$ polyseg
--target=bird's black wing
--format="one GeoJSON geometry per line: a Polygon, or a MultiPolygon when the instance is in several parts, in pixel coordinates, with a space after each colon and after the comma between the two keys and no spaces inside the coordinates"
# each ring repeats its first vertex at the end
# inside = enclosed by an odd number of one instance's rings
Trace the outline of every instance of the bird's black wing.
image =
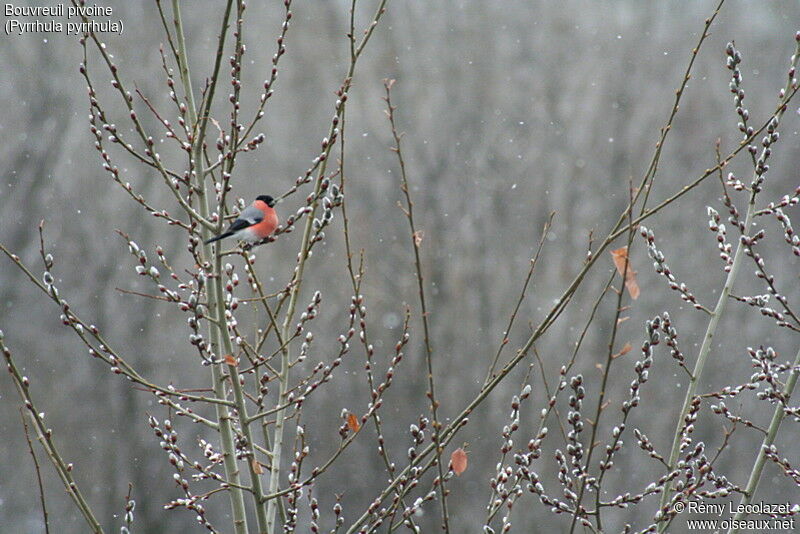
{"type": "Polygon", "coordinates": [[[230,226],[227,232],[234,233],[247,227],[252,226],[262,221],[264,217],[263,212],[257,208],[250,206],[243,210],[239,216],[230,226]]]}
{"type": "Polygon", "coordinates": [[[245,219],[239,218],[232,222],[228,229],[225,233],[231,234],[255,224],[245,219]]]}
{"type": "Polygon", "coordinates": [[[212,243],[235,234],[237,232],[261,222],[264,218],[263,212],[257,208],[250,206],[241,212],[239,216],[229,227],[224,233],[205,241],[206,244],[212,243]]]}

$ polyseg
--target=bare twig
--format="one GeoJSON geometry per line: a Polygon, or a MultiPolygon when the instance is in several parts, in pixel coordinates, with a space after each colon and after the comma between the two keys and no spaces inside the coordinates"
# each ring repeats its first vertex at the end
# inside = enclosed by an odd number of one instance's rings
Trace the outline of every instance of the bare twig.
{"type": "Polygon", "coordinates": [[[42,509],[45,534],[49,534],[50,530],[48,516],[42,479],[38,460],[37,458],[30,439],[28,427],[23,410],[20,407],[20,415],[23,426],[25,439],[34,464],[42,509]]]}

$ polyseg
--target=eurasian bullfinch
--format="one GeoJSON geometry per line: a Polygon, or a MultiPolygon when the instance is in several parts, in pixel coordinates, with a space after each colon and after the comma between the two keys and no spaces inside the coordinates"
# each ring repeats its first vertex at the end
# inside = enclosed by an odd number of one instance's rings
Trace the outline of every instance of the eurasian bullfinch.
{"type": "Polygon", "coordinates": [[[270,195],[259,195],[251,205],[242,211],[225,232],[204,242],[208,244],[232,236],[240,240],[253,243],[268,237],[276,228],[278,224],[278,216],[273,208],[276,202],[270,195]]]}

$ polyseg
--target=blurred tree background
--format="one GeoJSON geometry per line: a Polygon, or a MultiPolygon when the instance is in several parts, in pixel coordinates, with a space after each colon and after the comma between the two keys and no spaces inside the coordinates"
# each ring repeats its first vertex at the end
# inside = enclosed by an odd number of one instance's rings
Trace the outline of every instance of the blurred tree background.
{"type": "MultiPolygon", "coordinates": [[[[381,99],[384,77],[397,79],[394,96],[414,198],[429,292],[441,416],[454,416],[480,387],[517,297],[543,225],[551,211],[557,212],[510,347],[518,346],[583,263],[591,231],[605,233],[627,202],[629,180],[642,176],[692,49],[715,2],[392,1],[358,68],[348,107],[346,138],[348,212],[355,249],[365,248],[366,276],[363,288],[371,319],[384,327],[370,331],[377,349],[389,353],[400,333],[405,302],[416,310],[416,289],[395,159],[381,99]]],[[[38,254],[37,223],[43,218],[56,263],[54,274],[74,309],[101,327],[139,370],[185,387],[207,387],[207,373],[186,350],[185,318],[168,306],[120,293],[115,288],[150,291],[133,273],[126,245],[113,231],[121,228],[140,243],[161,244],[175,259],[188,258],[183,237],[124,198],[102,169],[88,129],[86,87],[78,71],[80,48],[75,37],[61,34],[3,36],[0,57],[0,241],[32,263],[38,254]]],[[[40,400],[65,457],[76,464],[76,476],[104,525],[118,527],[128,483],[133,482],[137,532],[157,533],[199,531],[191,513],[161,509],[176,494],[165,457],[147,424],[145,413],[167,414],[151,397],[110,374],[58,320],[58,313],[4,257],[0,265],[0,325],[40,400]]],[[[747,105],[758,123],[774,110],[800,20],[800,5],[793,1],[728,1],[701,52],[662,159],[652,198],[662,200],[715,163],[714,142],[732,148],[739,140],[723,51],[729,39],[742,51],[747,105]]],[[[235,197],[282,193],[306,170],[329,126],[334,96],[348,65],[349,1],[297,1],[275,94],[258,129],[267,135],[262,149],[238,160],[232,183],[235,197]]],[[[714,300],[724,278],[712,234],[706,229],[706,205],[718,206],[719,183],[711,179],[650,222],[674,271],[704,303],[714,300]]],[[[527,371],[524,364],[472,417],[460,440],[469,442],[470,468],[451,484],[454,532],[476,532],[483,519],[509,402],[527,371]]],[[[35,473],[21,431],[18,399],[9,379],[1,378],[0,391],[0,533],[41,532],[35,473]]],[[[157,45],[164,37],[153,2],[108,1],[126,31],[105,39],[126,81],[133,82],[158,108],[170,110],[157,45]]],[[[751,368],[744,348],[768,343],[787,358],[797,350],[795,339],[733,302],[724,320],[700,391],[747,380],[751,368]]],[[[688,356],[695,356],[705,323],[655,276],[641,242],[631,252],[643,291],[618,336],[638,348],[643,338],[643,320],[670,310],[688,356]]],[[[411,344],[385,402],[384,427],[391,452],[400,459],[408,446],[408,425],[428,411],[421,328],[414,318],[411,344]]],[[[343,492],[344,515],[359,516],[388,478],[372,438],[364,436],[346,452],[346,459],[315,485],[323,511],[331,510],[335,491],[343,492]]],[[[333,385],[310,402],[304,421],[316,439],[310,462],[315,465],[336,449],[340,410],[367,404],[362,355],[355,346],[333,385]]],[[[313,326],[317,339],[334,341],[345,326],[350,293],[338,216],[306,274],[323,293],[322,313],[313,326]]],[[[662,451],[668,451],[686,379],[662,352],[634,419],[662,451]]],[[[254,111],[283,16],[282,1],[248,4],[242,102],[247,117],[254,111]]],[[[552,385],[613,265],[605,259],[537,348],[552,385]]],[[[195,87],[200,87],[214,59],[220,4],[197,0],[183,11],[195,87]]],[[[800,139],[795,104],[771,163],[767,200],[791,192],[798,184],[800,139]]],[[[604,304],[577,361],[590,390],[605,352],[614,311],[611,299],[604,304]]],[[[295,233],[260,251],[257,269],[274,291],[294,265],[295,233]]],[[[617,490],[660,472],[629,437],[612,473],[617,490]]],[[[60,533],[82,532],[85,526],[53,476],[47,476],[48,506],[60,533]]],[[[719,459],[722,470],[743,484],[761,436],[751,433],[719,459]]],[[[531,506],[515,509],[516,524],[526,532],[550,532],[565,525],[530,495],[531,506]]],[[[785,254],[771,265],[789,296],[798,297],[798,259],[785,254]]],[[[528,439],[545,394],[536,367],[533,399],[523,414],[521,435],[528,439]]],[[[759,492],[767,502],[784,502],[778,471],[769,465],[759,492]]],[[[163,184],[134,164],[124,177],[146,196],[163,184]]],[[[613,404],[625,398],[633,370],[613,375],[608,394],[613,404]]],[[[722,425],[717,419],[698,426],[699,438],[718,445],[722,425]]],[[[609,532],[655,511],[654,507],[619,513],[609,532]]],[[[188,447],[207,430],[185,424],[181,435],[188,447]]],[[[739,295],[763,292],[747,275],[734,291],[739,295]]],[[[431,507],[422,522],[432,532],[439,514],[431,507]]],[[[550,456],[544,455],[540,475],[556,471],[550,456]]],[[[744,157],[731,170],[747,177],[749,161],[744,157]]],[[[366,1],[357,15],[363,23],[375,8],[366,1]]],[[[211,510],[228,514],[226,501],[218,499],[211,510]]],[[[787,434],[778,443],[798,454],[787,434]]],[[[98,86],[109,77],[95,65],[98,86]]],[[[763,421],[771,413],[762,405],[756,415],[763,421]]],[[[133,163],[118,156],[121,169],[133,163]]]]}

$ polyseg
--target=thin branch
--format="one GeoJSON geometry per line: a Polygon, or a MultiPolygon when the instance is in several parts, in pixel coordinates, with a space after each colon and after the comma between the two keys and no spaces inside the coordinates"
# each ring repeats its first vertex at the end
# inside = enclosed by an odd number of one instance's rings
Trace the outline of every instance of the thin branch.
{"type": "MultiPolygon", "coordinates": [[[[744,241],[749,238],[745,235],[743,240],[739,240],[729,271],[709,321],[685,395],[684,402],[677,421],[677,427],[674,434],[668,463],[670,470],[674,469],[680,452],[681,435],[685,417],[689,411],[693,399],[707,359],[712,347],[712,342],[720,320],[726,308],[728,300],[739,271],[747,247],[744,241]]],[[[770,134],[776,130],[787,107],[788,100],[795,94],[798,88],[794,83],[794,78],[790,76],[785,89],[780,95],[787,95],[781,98],[778,109],[766,123],[765,128],[769,126],[770,134]],[[790,88],[794,90],[789,93],[790,88]]],[[[743,228],[745,233],[750,231],[756,210],[755,204],[760,187],[753,187],[749,195],[749,199],[743,228]]],[[[661,510],[665,508],[671,496],[671,483],[667,482],[660,503],[661,510]]],[[[798,40],[795,53],[792,57],[791,71],[796,67],[800,54],[800,40],[798,40]]],[[[753,175],[753,183],[756,184],[766,171],[757,165],[753,175]]],[[[768,143],[763,149],[761,158],[765,159],[770,150],[768,143]]],[[[667,522],[660,522],[659,527],[659,532],[664,532],[667,527],[667,522]]]]}
{"type": "Polygon", "coordinates": [[[72,476],[73,466],[64,461],[53,440],[52,430],[47,427],[43,419],[43,413],[38,410],[30,393],[30,380],[21,374],[13,359],[11,351],[5,346],[3,332],[0,330],[0,350],[4,355],[9,372],[26,409],[30,417],[39,441],[57,472],[68,494],[78,508],[93,533],[102,534],[103,530],[101,526],[72,476]]]}
{"type": "Polygon", "coordinates": [[[503,337],[485,378],[484,385],[491,379],[503,350],[508,343],[512,328],[520,308],[527,294],[527,290],[533,275],[539,257],[544,245],[547,234],[551,226],[555,212],[551,212],[545,224],[534,256],[530,261],[530,267],[521,290],[515,307],[510,316],[508,324],[503,332],[503,337]]]}
{"type": "Polygon", "coordinates": [[[48,514],[46,504],[43,484],[40,469],[39,463],[34,450],[30,439],[28,426],[22,408],[20,408],[20,415],[29,452],[30,453],[34,463],[39,491],[45,529],[45,534],[49,534],[50,530],[49,525],[48,514]]]}
{"type": "Polygon", "coordinates": [[[440,442],[441,423],[438,418],[438,410],[439,402],[436,397],[432,350],[432,345],[430,337],[429,316],[426,303],[423,273],[419,250],[423,239],[416,227],[414,219],[413,204],[410,194],[406,169],[401,146],[402,135],[397,130],[395,116],[396,107],[391,104],[391,90],[395,80],[384,80],[386,111],[394,141],[393,150],[397,157],[401,173],[401,189],[405,197],[406,205],[404,210],[409,226],[411,242],[414,253],[414,257],[420,307],[420,312],[423,328],[428,380],[428,390],[427,394],[430,404],[433,431],[432,439],[436,449],[436,454],[439,483],[439,490],[442,512],[442,522],[444,531],[449,534],[449,518],[447,506],[447,491],[445,482],[444,471],[441,460],[442,448],[440,442]]]}

